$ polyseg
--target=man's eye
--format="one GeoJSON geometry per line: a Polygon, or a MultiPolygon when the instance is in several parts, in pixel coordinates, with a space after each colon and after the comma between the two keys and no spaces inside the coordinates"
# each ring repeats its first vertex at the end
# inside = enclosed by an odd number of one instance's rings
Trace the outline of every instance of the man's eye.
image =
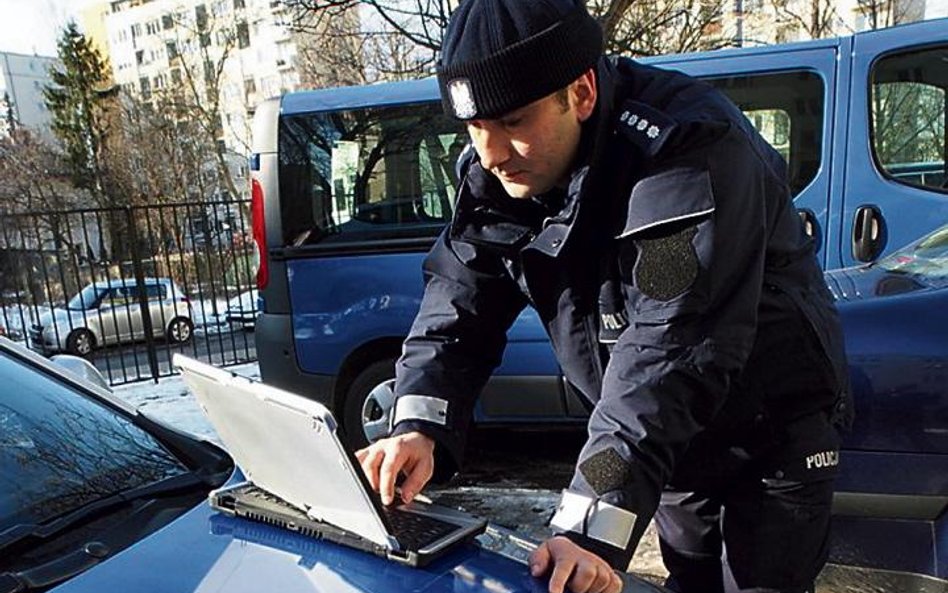
{"type": "Polygon", "coordinates": [[[514,117],[510,118],[502,119],[502,124],[506,127],[510,128],[515,127],[521,124],[523,120],[523,117],[514,117]]]}

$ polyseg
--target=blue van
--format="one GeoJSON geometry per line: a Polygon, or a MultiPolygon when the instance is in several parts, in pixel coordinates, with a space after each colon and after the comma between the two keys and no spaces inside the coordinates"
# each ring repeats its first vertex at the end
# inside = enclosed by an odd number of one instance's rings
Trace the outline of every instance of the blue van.
{"type": "MultiPolygon", "coordinates": [[[[421,260],[451,215],[456,184],[455,162],[468,141],[462,126],[443,115],[435,79],[294,93],[260,104],[255,114],[251,169],[254,236],[260,255],[258,285],[263,306],[256,323],[256,343],[263,380],[318,399],[333,408],[356,446],[388,432],[393,364],[419,305],[422,289],[421,260]]],[[[796,204],[805,227],[817,240],[824,269],[870,267],[948,222],[948,177],[946,173],[948,90],[948,19],[797,44],[653,58],[649,63],[699,76],[728,94],[787,161],[796,204]]],[[[863,288],[846,293],[840,304],[850,353],[860,419],[843,455],[858,462],[843,464],[839,512],[860,519],[854,533],[872,524],[858,545],[848,547],[846,561],[948,579],[948,342],[948,292],[942,283],[922,282],[922,290],[899,293],[863,288]],[[905,554],[894,554],[887,537],[906,537],[905,554]],[[903,306],[912,318],[909,330],[900,327],[903,306]]],[[[478,402],[475,419],[482,424],[583,425],[589,410],[563,377],[537,315],[528,308],[510,329],[505,357],[478,402]]]]}

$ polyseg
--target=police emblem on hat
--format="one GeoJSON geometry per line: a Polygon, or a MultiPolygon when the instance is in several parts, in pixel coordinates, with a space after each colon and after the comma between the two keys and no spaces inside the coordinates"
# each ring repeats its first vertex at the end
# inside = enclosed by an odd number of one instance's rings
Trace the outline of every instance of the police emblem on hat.
{"type": "Polygon", "coordinates": [[[477,108],[474,99],[470,81],[464,78],[461,78],[452,80],[447,84],[451,103],[457,119],[469,119],[474,117],[477,112],[477,108]]]}

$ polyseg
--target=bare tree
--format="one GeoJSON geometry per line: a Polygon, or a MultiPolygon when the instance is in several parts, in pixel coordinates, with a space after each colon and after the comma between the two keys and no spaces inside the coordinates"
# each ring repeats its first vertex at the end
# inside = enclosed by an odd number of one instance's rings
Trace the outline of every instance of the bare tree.
{"type": "Polygon", "coordinates": [[[233,197],[241,196],[227,162],[227,148],[222,139],[226,116],[222,104],[227,65],[238,46],[245,45],[245,36],[249,35],[246,22],[240,22],[231,17],[211,16],[205,11],[197,10],[192,19],[190,13],[175,15],[175,29],[177,33],[174,57],[170,57],[172,71],[180,74],[180,84],[172,80],[172,88],[165,98],[165,104],[170,107],[180,120],[188,119],[195,123],[208,147],[212,147],[211,156],[215,164],[217,179],[221,188],[233,197]]]}
{"type": "Polygon", "coordinates": [[[890,27],[912,21],[923,19],[923,12],[918,10],[919,6],[909,0],[857,0],[858,11],[864,19],[864,28],[873,30],[890,27]]]}
{"type": "Polygon", "coordinates": [[[793,25],[794,29],[801,31],[807,39],[818,39],[837,35],[842,21],[837,10],[837,2],[833,0],[770,0],[779,21],[793,25]]]}
{"type": "MultiPolygon", "coordinates": [[[[357,32],[350,30],[345,35],[359,37],[349,45],[353,50],[348,56],[348,63],[352,69],[361,69],[364,73],[358,82],[399,79],[431,74],[442,42],[442,33],[458,0],[285,0],[292,16],[290,24],[295,30],[312,35],[324,36],[340,16],[358,11],[361,18],[357,32]]],[[[725,0],[589,0],[589,10],[603,24],[607,52],[638,56],[712,49],[728,45],[732,37],[724,32],[722,22],[725,0]]],[[[319,87],[321,81],[306,81],[319,87]]]]}
{"type": "Polygon", "coordinates": [[[0,202],[6,212],[51,211],[80,207],[88,198],[88,194],[74,187],[61,150],[23,127],[18,127],[6,138],[0,139],[0,202]]]}
{"type": "Polygon", "coordinates": [[[591,0],[589,7],[592,14],[597,15],[604,28],[607,53],[634,56],[645,56],[717,49],[729,45],[732,37],[724,30],[723,19],[726,4],[725,0],[591,0]]]}
{"type": "Polygon", "coordinates": [[[297,34],[298,46],[307,59],[300,64],[304,74],[301,82],[313,88],[355,83],[361,84],[385,80],[399,80],[418,77],[431,73],[441,41],[441,29],[446,23],[450,5],[457,2],[424,0],[410,3],[404,0],[361,1],[357,0],[286,0],[289,17],[284,24],[297,34]]]}
{"type": "MultiPolygon", "coordinates": [[[[20,126],[7,138],[0,139],[0,218],[0,241],[5,249],[16,249],[18,253],[42,254],[43,250],[52,250],[65,255],[66,261],[77,262],[86,255],[86,244],[71,226],[64,211],[87,205],[90,199],[89,191],[75,188],[71,170],[61,149],[20,126]]],[[[30,290],[36,298],[41,291],[34,285],[30,290]]]]}

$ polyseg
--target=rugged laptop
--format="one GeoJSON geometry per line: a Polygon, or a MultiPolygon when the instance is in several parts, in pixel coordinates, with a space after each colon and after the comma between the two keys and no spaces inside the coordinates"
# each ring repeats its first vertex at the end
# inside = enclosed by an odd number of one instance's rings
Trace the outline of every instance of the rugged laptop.
{"type": "Polygon", "coordinates": [[[422,565],[483,531],[487,522],[456,510],[415,501],[406,505],[383,507],[377,493],[372,490],[353,455],[340,440],[332,413],[319,403],[177,354],[173,362],[247,479],[242,483],[216,490],[209,495],[212,507],[225,513],[280,526],[295,531],[371,552],[398,562],[416,566],[422,565]]]}

